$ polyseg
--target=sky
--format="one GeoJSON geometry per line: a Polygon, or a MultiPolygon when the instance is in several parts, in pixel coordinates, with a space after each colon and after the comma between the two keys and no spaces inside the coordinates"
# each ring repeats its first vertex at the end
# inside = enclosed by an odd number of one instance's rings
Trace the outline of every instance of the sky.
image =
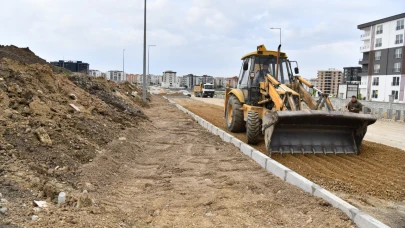
{"type": "MultiPolygon", "coordinates": [[[[357,66],[361,55],[359,49],[362,44],[360,40],[361,31],[357,29],[357,25],[405,12],[404,0],[327,0],[266,0],[147,0],[147,45],[157,45],[150,48],[150,74],[160,75],[167,70],[174,70],[179,77],[186,74],[209,75],[216,77],[229,77],[238,75],[242,64],[240,58],[245,54],[256,50],[257,45],[263,44],[269,49],[277,49],[279,42],[279,30],[270,30],[271,27],[281,28],[282,51],[286,52],[290,60],[299,61],[300,75],[306,78],[316,77],[317,70],[332,68],[342,69],[348,66],[357,66]]],[[[143,20],[144,0],[0,0],[0,44],[28,47],[38,55],[48,61],[67,60],[79,60],[90,64],[90,68],[103,71],[123,69],[123,49],[125,49],[125,73],[143,73],[143,20]]]]}

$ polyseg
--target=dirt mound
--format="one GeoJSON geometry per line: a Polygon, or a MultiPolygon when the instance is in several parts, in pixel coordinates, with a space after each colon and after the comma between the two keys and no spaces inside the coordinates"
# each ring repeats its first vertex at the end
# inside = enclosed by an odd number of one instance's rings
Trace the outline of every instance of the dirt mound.
{"type": "Polygon", "coordinates": [[[33,53],[28,47],[26,48],[19,48],[13,45],[8,46],[0,45],[0,59],[5,58],[11,59],[17,61],[18,61],[29,64],[36,64],[34,63],[43,64],[47,64],[47,62],[43,59],[33,53]]]}
{"type": "MultiPolygon", "coordinates": [[[[91,88],[95,91],[94,95],[82,89],[69,80],[68,76],[54,73],[49,65],[34,64],[30,65],[8,59],[0,59],[0,162],[0,191],[8,200],[17,203],[19,199],[33,198],[37,200],[49,199],[54,201],[57,194],[62,190],[77,189],[77,176],[80,175],[79,168],[83,164],[91,162],[102,150],[103,146],[120,136],[122,130],[128,127],[136,127],[138,122],[147,120],[140,108],[142,104],[136,102],[136,98],[126,95],[130,89],[111,82],[90,79],[89,76],[82,76],[81,81],[91,82],[91,88]],[[115,90],[110,89],[115,85],[115,90]],[[109,94],[112,98],[108,99],[109,94]]],[[[134,92],[138,89],[133,86],[134,92]]],[[[14,204],[10,202],[9,207],[14,204]]],[[[25,213],[21,208],[21,213],[25,213]]]]}
{"type": "MultiPolygon", "coordinates": [[[[90,77],[84,74],[78,73],[71,74],[68,78],[78,86],[91,94],[95,95],[100,99],[109,104],[113,106],[119,110],[127,113],[133,116],[141,116],[145,117],[143,113],[138,108],[133,106],[132,102],[142,103],[140,104],[147,105],[141,101],[140,96],[142,96],[142,91],[136,87],[127,82],[123,84],[118,84],[99,77],[90,77]],[[124,94],[120,93],[124,91],[124,94]]],[[[148,97],[150,100],[150,95],[148,97]]]]}

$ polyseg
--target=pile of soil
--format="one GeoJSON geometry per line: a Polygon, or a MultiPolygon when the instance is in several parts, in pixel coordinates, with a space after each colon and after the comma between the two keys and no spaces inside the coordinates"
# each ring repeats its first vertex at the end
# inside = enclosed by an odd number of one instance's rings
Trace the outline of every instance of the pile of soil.
{"type": "Polygon", "coordinates": [[[43,64],[47,64],[47,62],[43,59],[33,53],[28,47],[24,48],[19,48],[13,45],[8,46],[0,45],[0,59],[5,58],[6,58],[22,62],[29,64],[36,64],[34,63],[43,64]]]}
{"type": "Polygon", "coordinates": [[[61,191],[80,192],[81,188],[78,183],[79,169],[83,164],[91,163],[96,156],[102,152],[104,145],[119,137],[125,137],[122,132],[127,128],[136,128],[140,122],[149,121],[140,108],[144,105],[138,97],[139,89],[129,84],[118,85],[101,78],[94,79],[87,75],[73,75],[57,74],[49,64],[38,64],[43,62],[28,49],[19,49],[13,46],[0,46],[0,56],[8,57],[0,59],[0,190],[0,208],[8,208],[4,216],[0,221],[0,227],[16,223],[16,218],[26,219],[26,216],[33,213],[33,205],[25,203],[35,200],[48,200],[48,202],[56,202],[57,196],[61,191]]]}

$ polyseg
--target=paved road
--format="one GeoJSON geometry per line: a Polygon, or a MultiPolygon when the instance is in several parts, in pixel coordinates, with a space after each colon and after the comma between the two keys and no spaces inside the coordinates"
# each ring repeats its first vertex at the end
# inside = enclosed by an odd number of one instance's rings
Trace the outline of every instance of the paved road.
{"type": "MultiPolygon", "coordinates": [[[[394,122],[386,120],[379,120],[374,124],[369,126],[368,131],[365,137],[365,140],[369,141],[383,144],[400,149],[405,150],[405,123],[399,122],[394,122]]],[[[224,100],[216,98],[201,98],[191,97],[194,99],[202,101],[211,104],[217,105],[223,107],[224,105],[224,100]]]]}

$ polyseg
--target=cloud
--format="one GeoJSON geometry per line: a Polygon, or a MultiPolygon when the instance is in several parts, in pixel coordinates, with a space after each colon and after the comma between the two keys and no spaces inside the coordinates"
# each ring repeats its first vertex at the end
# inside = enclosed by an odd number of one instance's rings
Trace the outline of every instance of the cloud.
{"type": "MultiPolygon", "coordinates": [[[[176,70],[179,75],[191,73],[218,76],[233,76],[239,74],[242,55],[255,49],[258,44],[265,44],[268,48],[276,49],[279,42],[279,34],[277,30],[270,30],[269,27],[282,27],[282,49],[287,52],[291,59],[299,61],[301,74],[308,78],[315,77],[317,69],[336,68],[341,69],[345,66],[356,66],[360,54],[358,48],[361,44],[359,37],[360,31],[355,27],[359,24],[404,12],[404,7],[400,8],[402,0],[391,0],[383,2],[378,0],[342,1],[331,1],[311,0],[307,1],[289,0],[274,0],[270,1],[254,0],[247,1],[215,0],[148,0],[148,29],[148,44],[157,44],[150,51],[150,73],[159,74],[168,69],[176,70]]],[[[126,72],[138,73],[142,72],[143,47],[143,0],[35,0],[16,0],[3,2],[0,11],[0,20],[7,23],[0,23],[0,44],[13,44],[24,47],[28,46],[38,54],[49,61],[63,59],[82,60],[90,63],[91,68],[101,70],[122,69],[122,51],[125,47],[126,72]]]]}

